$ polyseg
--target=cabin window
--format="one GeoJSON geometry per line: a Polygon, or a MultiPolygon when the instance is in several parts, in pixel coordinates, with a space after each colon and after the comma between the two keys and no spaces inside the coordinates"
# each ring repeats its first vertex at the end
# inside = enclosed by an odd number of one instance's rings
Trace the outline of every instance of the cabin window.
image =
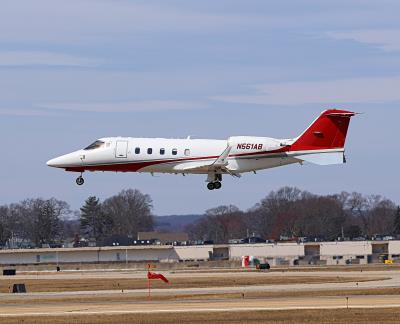
{"type": "Polygon", "coordinates": [[[160,148],[160,155],[164,155],[165,153],[165,149],[164,148],[160,148]]]}
{"type": "Polygon", "coordinates": [[[175,148],[173,149],[172,150],[172,155],[177,155],[177,149],[175,148]]]}
{"type": "Polygon", "coordinates": [[[135,149],[135,154],[140,154],[140,149],[141,148],[137,147],[135,149]]]}
{"type": "Polygon", "coordinates": [[[186,156],[190,156],[190,149],[185,149],[184,154],[186,156]]]}
{"type": "Polygon", "coordinates": [[[152,154],[152,148],[148,148],[147,151],[148,154],[152,154]]]}
{"type": "Polygon", "coordinates": [[[92,150],[103,147],[105,144],[105,142],[98,140],[96,141],[85,148],[83,149],[86,150],[92,150]]]}

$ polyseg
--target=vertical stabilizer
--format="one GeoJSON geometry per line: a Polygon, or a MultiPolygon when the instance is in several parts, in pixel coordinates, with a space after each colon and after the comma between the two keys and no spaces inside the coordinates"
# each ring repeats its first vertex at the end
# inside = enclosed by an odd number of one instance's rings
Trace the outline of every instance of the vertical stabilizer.
{"type": "Polygon", "coordinates": [[[349,111],[333,109],[329,109],[321,113],[321,115],[297,138],[291,146],[290,151],[302,151],[344,148],[347,132],[351,117],[355,115],[355,113],[349,111]]]}

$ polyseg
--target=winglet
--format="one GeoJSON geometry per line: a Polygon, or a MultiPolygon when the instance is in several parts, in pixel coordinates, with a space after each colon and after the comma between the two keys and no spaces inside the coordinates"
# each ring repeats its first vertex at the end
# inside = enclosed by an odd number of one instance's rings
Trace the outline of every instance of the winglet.
{"type": "Polygon", "coordinates": [[[217,159],[217,160],[212,163],[212,166],[226,166],[228,163],[227,159],[232,148],[232,146],[227,146],[227,147],[223,152],[217,159]]]}

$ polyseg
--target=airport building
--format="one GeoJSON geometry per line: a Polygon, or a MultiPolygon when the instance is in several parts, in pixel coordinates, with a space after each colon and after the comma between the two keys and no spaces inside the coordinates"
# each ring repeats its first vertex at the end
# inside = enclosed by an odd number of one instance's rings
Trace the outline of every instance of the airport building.
{"type": "Polygon", "coordinates": [[[229,246],[229,260],[240,260],[242,256],[253,256],[260,260],[261,263],[268,263],[271,265],[295,265],[297,260],[304,256],[304,244],[292,243],[267,243],[265,244],[238,244],[229,246]]]}
{"type": "Polygon", "coordinates": [[[382,263],[386,260],[393,262],[400,262],[400,241],[348,241],[297,243],[293,242],[246,244],[176,246],[172,245],[150,245],[95,247],[26,249],[0,250],[0,265],[4,266],[13,265],[86,263],[123,263],[146,262],[175,263],[194,261],[227,261],[240,262],[243,256],[252,256],[259,259],[261,263],[268,262],[273,266],[286,265],[292,266],[301,265],[334,265],[382,263]]]}

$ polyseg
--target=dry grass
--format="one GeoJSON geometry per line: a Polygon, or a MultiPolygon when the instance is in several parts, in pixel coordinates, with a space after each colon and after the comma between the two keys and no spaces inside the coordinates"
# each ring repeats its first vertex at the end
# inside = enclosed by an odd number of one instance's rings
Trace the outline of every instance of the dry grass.
{"type": "MultiPolygon", "coordinates": [[[[329,276],[330,277],[294,276],[271,277],[265,276],[237,276],[231,275],[226,277],[188,277],[174,278],[169,285],[159,281],[152,281],[152,288],[187,288],[226,287],[259,285],[292,284],[317,283],[330,283],[359,282],[377,280],[382,280],[382,278],[376,279],[372,278],[329,276]]],[[[28,292],[90,291],[103,290],[114,290],[143,289],[147,289],[147,279],[135,278],[130,279],[128,278],[109,279],[105,278],[76,278],[72,279],[23,279],[0,279],[0,292],[7,293],[14,283],[25,283],[28,292]]]]}
{"type": "MultiPolygon", "coordinates": [[[[72,323],[216,323],[254,323],[258,322],[291,323],[345,323],[355,321],[362,323],[389,323],[400,322],[400,308],[377,309],[364,309],[272,311],[251,311],[229,312],[223,311],[209,312],[137,314],[93,315],[66,314],[59,316],[32,316],[0,317],[0,323],[40,323],[49,324],[72,323]]],[[[330,283],[357,282],[377,280],[382,280],[386,278],[372,278],[361,273],[342,274],[325,274],[328,276],[315,276],[313,271],[337,271],[394,270],[399,268],[388,266],[353,266],[351,267],[304,268],[274,269],[273,272],[295,272],[291,274],[269,276],[246,270],[250,275],[234,274],[244,270],[216,270],[227,274],[214,277],[212,271],[194,269],[195,274],[204,273],[199,276],[172,276],[170,285],[157,281],[152,281],[152,288],[185,288],[230,287],[262,285],[275,285],[317,283],[330,283]],[[296,274],[298,270],[310,272],[307,276],[296,274]]],[[[0,278],[0,292],[8,292],[8,287],[15,283],[25,283],[29,292],[40,292],[81,291],[143,289],[147,288],[147,281],[143,272],[143,278],[128,278],[129,274],[123,274],[121,278],[107,278],[107,274],[100,278],[85,276],[72,278],[68,277],[46,278],[42,277],[29,279],[0,278]]],[[[242,293],[219,293],[197,294],[171,293],[153,294],[152,301],[170,301],[178,304],[182,301],[198,303],[209,302],[233,301],[237,304],[243,302],[237,299],[258,300],[270,298],[305,297],[340,296],[371,295],[400,295],[400,288],[389,288],[367,289],[357,288],[354,283],[354,289],[349,290],[299,291],[258,291],[242,293]]],[[[133,291],[128,293],[111,293],[83,295],[76,294],[56,296],[35,296],[20,294],[11,294],[1,297],[0,304],[0,314],[3,304],[3,309],[18,307],[33,308],[38,305],[45,308],[58,307],[64,303],[68,303],[70,309],[75,307],[80,308],[84,304],[87,309],[98,303],[103,305],[118,304],[124,302],[135,304],[143,301],[144,295],[133,291]]],[[[176,273],[191,273],[187,271],[176,271],[176,273]]]]}
{"type": "Polygon", "coordinates": [[[134,314],[112,315],[77,315],[55,316],[25,317],[14,317],[0,318],[0,323],[7,323],[11,324],[22,323],[37,323],[50,324],[73,323],[101,323],[105,324],[118,323],[225,323],[264,323],[268,322],[279,323],[348,323],[356,321],[360,323],[395,323],[400,321],[400,308],[387,308],[385,309],[351,309],[331,310],[327,309],[321,310],[272,311],[215,312],[209,313],[179,313],[157,314],[134,314]]]}
{"type": "MultiPolygon", "coordinates": [[[[225,299],[229,300],[242,299],[279,298],[292,297],[315,297],[338,296],[383,295],[400,295],[400,288],[380,288],[378,289],[360,289],[338,290],[313,291],[273,292],[264,291],[240,293],[218,293],[196,294],[170,294],[162,295],[152,294],[152,301],[198,301],[205,300],[209,301],[225,299]]],[[[77,295],[67,296],[48,296],[10,295],[10,297],[2,297],[0,305],[20,305],[36,303],[45,304],[76,303],[76,304],[87,303],[97,303],[106,302],[110,303],[127,302],[143,301],[145,297],[134,293],[122,293],[120,294],[94,295],[81,296],[77,295]]]]}

